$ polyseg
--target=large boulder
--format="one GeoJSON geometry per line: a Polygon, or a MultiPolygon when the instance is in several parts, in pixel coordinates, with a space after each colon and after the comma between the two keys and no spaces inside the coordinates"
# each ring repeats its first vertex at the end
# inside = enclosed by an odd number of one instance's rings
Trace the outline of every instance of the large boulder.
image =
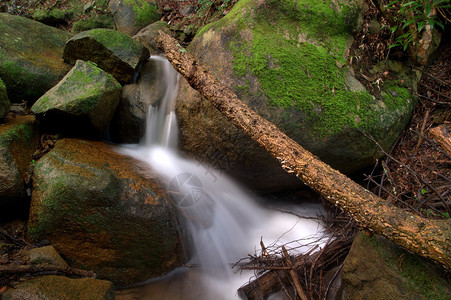
{"type": "Polygon", "coordinates": [[[33,154],[38,148],[40,139],[37,122],[33,116],[18,116],[1,125],[0,126],[0,218],[13,217],[17,214],[21,214],[20,210],[26,202],[27,194],[24,179],[33,160],[33,154]]]}
{"type": "Polygon", "coordinates": [[[34,278],[18,284],[2,293],[3,299],[13,300],[32,299],[49,299],[80,299],[103,300],[113,300],[115,297],[114,287],[112,283],[108,281],[89,278],[75,279],[62,276],[48,275],[34,278]]]}
{"type": "Polygon", "coordinates": [[[0,120],[4,119],[7,114],[8,114],[10,106],[10,102],[8,97],[6,87],[4,83],[0,77],[0,120]]]}
{"type": "Polygon", "coordinates": [[[54,87],[47,92],[35,102],[31,109],[37,116],[48,131],[59,132],[74,134],[78,136],[101,136],[109,124],[120,100],[120,96],[122,88],[120,84],[112,75],[108,74],[91,62],[86,62],[79,59],[76,64],[64,78],[54,87]]]}
{"type": "MultiPolygon", "coordinates": [[[[347,62],[346,56],[352,42],[352,34],[358,27],[358,22],[363,5],[360,0],[344,1],[319,1],[271,0],[240,0],[224,18],[203,28],[196,36],[188,48],[189,52],[221,81],[233,89],[242,100],[261,115],[272,122],[288,135],[330,165],[348,174],[374,163],[382,154],[377,145],[365,135],[372,136],[385,149],[389,149],[408,123],[415,102],[408,88],[415,87],[415,79],[395,70],[399,64],[389,62],[378,70],[368,70],[380,74],[387,71],[391,80],[378,81],[380,93],[373,95],[353,76],[354,72],[347,62]]],[[[182,79],[176,108],[180,130],[180,146],[183,152],[217,166],[256,188],[264,190],[294,188],[299,184],[295,177],[285,174],[277,162],[229,122],[182,79]]]]}
{"type": "Polygon", "coordinates": [[[171,206],[166,195],[157,178],[150,170],[140,166],[138,162],[117,153],[108,144],[74,139],[64,139],[57,142],[55,148],[36,163],[34,174],[32,199],[29,222],[29,235],[34,240],[47,239],[72,266],[93,270],[101,277],[112,281],[119,286],[129,285],[164,273],[178,266],[181,262],[180,241],[175,208],[171,206]]]}
{"type": "Polygon", "coordinates": [[[108,4],[108,8],[113,16],[113,19],[116,25],[117,30],[131,36],[135,34],[141,29],[150,24],[159,20],[160,18],[157,1],[153,0],[110,0],[108,4]]]}
{"type": "Polygon", "coordinates": [[[78,60],[82,60],[94,62],[102,69],[111,74],[118,80],[123,83],[129,82],[133,78],[138,68],[149,58],[149,51],[142,45],[134,40],[129,36],[118,31],[107,29],[98,28],[79,33],[66,42],[64,49],[63,57],[65,61],[72,65],[78,60]]]}
{"type": "Polygon", "coordinates": [[[11,102],[18,102],[25,100],[29,102],[33,102],[61,80],[70,69],[69,65],[65,64],[62,58],[63,50],[65,43],[73,34],[42,24],[42,23],[18,16],[0,13],[0,61],[0,76],[6,84],[9,98],[11,102]]]}
{"type": "Polygon", "coordinates": [[[370,238],[366,236],[362,231],[357,236],[345,261],[343,266],[342,273],[341,285],[337,299],[442,299],[451,299],[451,288],[445,278],[440,275],[440,271],[429,263],[414,254],[408,253],[397,246],[376,235],[370,238]]]}

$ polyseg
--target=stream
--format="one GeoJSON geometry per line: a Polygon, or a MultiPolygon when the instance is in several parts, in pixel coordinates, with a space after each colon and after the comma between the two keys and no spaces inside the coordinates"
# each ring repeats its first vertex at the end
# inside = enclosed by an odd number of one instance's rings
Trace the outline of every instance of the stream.
{"type": "MultiPolygon", "coordinates": [[[[115,298],[120,300],[135,299],[239,299],[237,289],[249,281],[254,271],[240,271],[238,266],[233,267],[240,259],[261,253],[260,240],[269,249],[277,249],[283,244],[291,254],[304,253],[316,245],[322,246],[325,240],[323,229],[315,217],[322,213],[322,204],[315,203],[292,204],[282,201],[268,205],[268,200],[247,191],[231,178],[207,165],[196,161],[185,159],[177,153],[177,125],[174,109],[179,77],[177,73],[165,58],[157,56],[150,57],[158,66],[163,83],[164,95],[154,106],[149,107],[145,135],[139,145],[123,145],[118,151],[147,163],[161,178],[166,185],[168,193],[180,211],[182,230],[187,236],[185,246],[190,258],[186,265],[175,270],[166,275],[117,292],[115,298]]],[[[280,295],[270,299],[282,299],[280,295]]]]}

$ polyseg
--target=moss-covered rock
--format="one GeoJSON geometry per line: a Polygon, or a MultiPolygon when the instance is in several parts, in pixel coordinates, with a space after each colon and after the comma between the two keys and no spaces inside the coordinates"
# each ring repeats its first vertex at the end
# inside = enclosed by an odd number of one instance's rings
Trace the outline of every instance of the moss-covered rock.
{"type": "Polygon", "coordinates": [[[89,278],[75,279],[62,276],[49,275],[47,276],[41,276],[22,282],[7,290],[2,295],[4,300],[35,299],[58,299],[62,300],[79,299],[102,300],[114,300],[114,287],[112,283],[108,281],[89,278]]]}
{"type": "Polygon", "coordinates": [[[79,59],[74,67],[57,85],[47,92],[33,105],[31,109],[41,121],[43,126],[48,130],[54,132],[61,132],[73,134],[80,136],[101,136],[110,122],[120,100],[121,86],[115,78],[101,69],[91,62],[85,62],[79,59]]]}
{"type": "Polygon", "coordinates": [[[62,58],[63,50],[65,44],[72,34],[43,24],[29,19],[17,16],[0,13],[0,76],[6,84],[9,99],[13,102],[18,102],[25,100],[29,102],[33,102],[61,80],[70,69],[69,65],[65,64],[62,58]]]}
{"type": "Polygon", "coordinates": [[[71,32],[75,33],[79,33],[85,31],[98,28],[115,29],[115,26],[112,17],[109,15],[93,15],[95,16],[90,16],[84,19],[82,19],[78,20],[73,23],[71,28],[71,32]]]}
{"type": "Polygon", "coordinates": [[[72,266],[94,270],[102,278],[108,279],[121,286],[138,282],[164,273],[179,265],[181,261],[180,244],[176,214],[158,180],[151,170],[140,167],[139,163],[114,151],[107,143],[70,139],[64,139],[57,142],[55,148],[36,163],[34,174],[32,199],[29,223],[29,235],[34,240],[48,239],[72,266]]]}
{"type": "Polygon", "coordinates": [[[121,82],[126,83],[130,81],[134,75],[136,71],[149,56],[149,51],[139,43],[135,41],[130,37],[118,31],[98,28],[79,33],[73,37],[66,43],[63,54],[64,60],[73,65],[79,59],[96,63],[99,67],[112,75],[121,82]]]}
{"type": "Polygon", "coordinates": [[[170,31],[168,23],[161,21],[157,21],[146,27],[140,30],[137,34],[133,36],[133,39],[139,42],[146,47],[149,51],[151,55],[157,54],[161,53],[156,44],[155,39],[158,35],[158,31],[161,30],[166,33],[170,35],[170,31]]]}
{"type": "MultiPolygon", "coordinates": [[[[203,28],[196,36],[187,49],[216,76],[235,91],[241,99],[261,115],[275,124],[288,135],[329,164],[345,173],[351,173],[374,163],[381,153],[377,145],[364,135],[361,131],[374,137],[383,148],[389,149],[403,130],[409,119],[415,102],[409,90],[411,82],[407,76],[389,70],[391,78],[380,84],[381,96],[373,95],[353,76],[353,69],[347,66],[347,53],[352,42],[352,33],[358,29],[360,13],[363,7],[361,1],[265,0],[240,0],[224,18],[203,28]]],[[[206,160],[257,187],[267,189],[268,185],[282,188],[293,187],[294,178],[284,174],[278,163],[231,125],[183,81],[180,86],[177,113],[181,131],[181,146],[184,151],[202,160],[206,160]]]]}
{"type": "Polygon", "coordinates": [[[50,26],[55,26],[63,24],[68,24],[70,20],[75,16],[82,13],[82,6],[72,7],[68,9],[63,9],[51,7],[50,9],[37,8],[33,13],[31,17],[35,20],[50,26]]]}
{"type": "Polygon", "coordinates": [[[349,254],[345,261],[342,271],[342,285],[340,289],[338,299],[429,299],[434,300],[451,298],[451,288],[444,276],[440,275],[440,271],[418,256],[408,253],[397,246],[376,235],[371,238],[367,237],[363,232],[360,232],[353,243],[349,254]]]}
{"type": "Polygon", "coordinates": [[[160,15],[158,11],[158,3],[154,0],[110,0],[108,6],[109,9],[112,14],[117,30],[131,36],[135,34],[141,29],[150,24],[159,20],[160,19],[160,15]]]}
{"type": "Polygon", "coordinates": [[[27,195],[24,183],[24,179],[29,167],[32,162],[32,155],[38,149],[40,137],[36,120],[33,116],[18,116],[5,123],[0,125],[0,219],[13,217],[24,214],[19,210],[23,209],[26,202],[27,195]]]}
{"type": "Polygon", "coordinates": [[[10,102],[8,97],[6,87],[4,83],[0,77],[0,120],[1,120],[6,116],[9,111],[10,106],[10,102]]]}

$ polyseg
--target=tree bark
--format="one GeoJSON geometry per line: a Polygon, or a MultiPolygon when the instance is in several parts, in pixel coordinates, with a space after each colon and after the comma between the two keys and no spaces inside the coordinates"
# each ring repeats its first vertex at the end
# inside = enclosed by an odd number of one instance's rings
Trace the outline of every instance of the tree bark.
{"type": "Polygon", "coordinates": [[[431,259],[447,270],[451,269],[451,220],[434,220],[426,219],[399,208],[378,197],[328,165],[324,163],[278,129],[275,125],[261,117],[240,100],[231,90],[198,64],[178,43],[175,39],[160,31],[157,39],[157,43],[175,69],[186,78],[189,84],[211,102],[213,106],[279,161],[284,170],[295,175],[310,187],[320,193],[329,201],[349,214],[363,227],[383,236],[410,251],[424,257],[431,259]]]}

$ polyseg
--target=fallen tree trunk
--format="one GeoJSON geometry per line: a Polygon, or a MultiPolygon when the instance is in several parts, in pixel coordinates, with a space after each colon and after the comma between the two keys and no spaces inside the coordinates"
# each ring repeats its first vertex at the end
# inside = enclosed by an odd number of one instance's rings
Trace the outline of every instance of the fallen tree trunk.
{"type": "Polygon", "coordinates": [[[232,91],[199,65],[178,43],[175,39],[160,31],[157,39],[157,43],[175,69],[186,78],[189,84],[211,102],[213,106],[279,161],[285,171],[294,174],[310,187],[323,195],[326,199],[345,211],[351,216],[363,227],[383,236],[410,251],[424,257],[431,259],[447,270],[451,269],[451,220],[434,220],[426,219],[399,208],[378,197],[328,165],[324,163],[278,129],[275,125],[261,117],[240,100],[232,91]]]}

